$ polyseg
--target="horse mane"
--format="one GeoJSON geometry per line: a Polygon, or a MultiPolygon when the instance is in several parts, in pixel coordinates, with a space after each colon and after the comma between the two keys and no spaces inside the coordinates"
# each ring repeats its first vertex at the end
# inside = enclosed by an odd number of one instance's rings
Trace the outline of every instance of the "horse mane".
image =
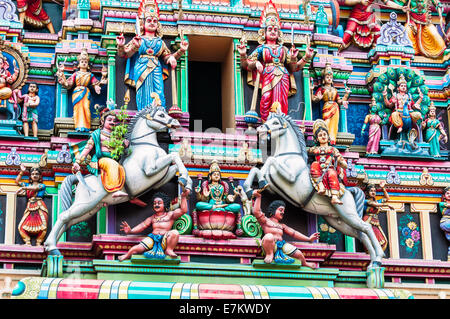
{"type": "Polygon", "coordinates": [[[129,140],[131,140],[131,136],[134,129],[139,119],[150,113],[153,113],[154,111],[161,110],[166,111],[163,107],[157,106],[159,107],[149,107],[151,106],[144,108],[136,113],[135,115],[130,121],[128,125],[128,131],[126,134],[125,138],[129,140]]]}
{"type": "Polygon", "coordinates": [[[282,123],[286,123],[290,125],[292,128],[297,137],[300,148],[301,155],[305,162],[306,164],[308,161],[308,156],[304,134],[299,128],[297,124],[292,117],[283,113],[279,114],[275,113],[271,113],[268,119],[270,119],[274,117],[278,118],[282,123]]]}

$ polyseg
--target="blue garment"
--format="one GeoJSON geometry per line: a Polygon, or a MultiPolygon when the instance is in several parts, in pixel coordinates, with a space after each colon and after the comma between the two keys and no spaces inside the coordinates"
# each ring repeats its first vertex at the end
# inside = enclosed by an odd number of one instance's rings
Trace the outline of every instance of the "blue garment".
{"type": "Polygon", "coordinates": [[[162,107],[166,107],[166,102],[164,94],[164,80],[168,75],[168,67],[162,59],[170,53],[162,39],[157,37],[149,39],[149,38],[142,37],[142,41],[139,49],[127,62],[125,79],[126,83],[135,86],[136,90],[136,101],[138,111],[152,105],[153,101],[150,94],[154,92],[159,95],[162,107]]]}
{"type": "Polygon", "coordinates": [[[292,258],[286,255],[283,251],[283,247],[286,243],[285,239],[281,241],[277,241],[276,244],[277,248],[274,255],[274,261],[277,263],[289,264],[294,263],[295,260],[292,258]]]}
{"type": "Polygon", "coordinates": [[[153,247],[148,251],[144,253],[145,258],[156,259],[164,259],[166,255],[162,246],[162,242],[164,237],[164,235],[156,235],[151,233],[151,234],[147,235],[153,240],[153,247]]]}

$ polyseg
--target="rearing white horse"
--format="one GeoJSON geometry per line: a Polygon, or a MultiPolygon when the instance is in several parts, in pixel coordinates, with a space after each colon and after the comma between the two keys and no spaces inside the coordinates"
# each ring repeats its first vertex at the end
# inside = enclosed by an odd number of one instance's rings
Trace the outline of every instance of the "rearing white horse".
{"type": "Polygon", "coordinates": [[[260,188],[268,185],[268,190],[277,194],[294,205],[308,212],[323,216],[329,224],[344,234],[358,238],[368,250],[371,260],[370,267],[380,265],[384,253],[370,225],[361,219],[364,204],[365,196],[362,190],[356,187],[348,188],[341,199],[343,204],[332,205],[329,198],[318,194],[313,187],[310,177],[310,171],[307,164],[308,159],[304,135],[298,128],[296,124],[288,115],[272,113],[266,122],[257,129],[260,138],[272,139],[274,147],[272,151],[273,156],[268,157],[261,169],[255,167],[251,169],[243,186],[246,193],[250,195],[253,182],[257,180],[260,188]]]}
{"type": "MultiPolygon", "coordinates": [[[[179,122],[168,115],[163,107],[153,107],[144,109],[137,113],[134,118],[130,121],[128,139],[130,143],[131,154],[123,161],[126,177],[126,186],[120,190],[126,192],[134,198],[152,189],[158,188],[170,181],[179,172],[178,182],[184,187],[192,189],[192,181],[178,153],[167,154],[158,144],[156,133],[180,126],[179,122]]],[[[79,183],[76,188],[74,201],[72,205],[72,186],[78,180],[76,175],[69,175],[63,181],[59,195],[61,200],[61,207],[62,211],[52,229],[45,243],[45,249],[52,255],[60,254],[56,246],[61,235],[71,226],[87,219],[98,212],[104,206],[128,201],[131,197],[113,197],[113,193],[109,193],[104,189],[100,175],[89,175],[84,178],[85,183],[79,183]]]]}

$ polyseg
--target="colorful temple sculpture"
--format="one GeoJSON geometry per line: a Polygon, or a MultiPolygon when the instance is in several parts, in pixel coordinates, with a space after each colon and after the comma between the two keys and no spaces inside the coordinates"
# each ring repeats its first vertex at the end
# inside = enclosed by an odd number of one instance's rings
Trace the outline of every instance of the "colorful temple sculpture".
{"type": "Polygon", "coordinates": [[[33,299],[239,298],[262,299],[298,298],[315,299],[365,299],[450,298],[450,138],[450,1],[288,0],[179,0],[72,0],[68,1],[2,0],[0,10],[0,298],[33,299]]]}

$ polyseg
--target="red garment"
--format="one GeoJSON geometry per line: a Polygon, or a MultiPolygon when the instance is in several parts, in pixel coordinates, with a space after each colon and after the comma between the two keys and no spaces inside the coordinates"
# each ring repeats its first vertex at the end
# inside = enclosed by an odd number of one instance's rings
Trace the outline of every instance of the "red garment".
{"type": "Polygon", "coordinates": [[[26,11],[26,16],[25,20],[29,23],[35,26],[39,27],[50,23],[50,18],[46,12],[43,8],[42,0],[17,0],[17,7],[19,12],[26,11]]]}
{"type": "Polygon", "coordinates": [[[370,1],[368,5],[356,4],[353,9],[348,20],[345,32],[343,37],[343,41],[344,47],[348,47],[352,39],[358,46],[365,47],[369,47],[376,42],[380,35],[380,26],[376,20],[375,14],[371,10],[366,12],[367,8],[375,1],[370,1]]]}
{"type": "MultiPolygon", "coordinates": [[[[342,173],[342,169],[337,162],[340,155],[338,150],[331,146],[326,147],[311,147],[310,152],[315,156],[315,161],[311,164],[310,171],[312,178],[316,179],[321,177],[323,175],[322,183],[326,189],[339,191],[340,189],[339,175],[342,173]],[[330,161],[331,156],[331,161],[329,166],[327,161],[330,161]],[[325,164],[324,168],[321,167],[321,164],[325,164]],[[326,170],[327,165],[328,169],[326,170]],[[324,175],[325,169],[326,171],[324,175]]],[[[344,173],[344,183],[346,183],[346,177],[344,173]]]]}

